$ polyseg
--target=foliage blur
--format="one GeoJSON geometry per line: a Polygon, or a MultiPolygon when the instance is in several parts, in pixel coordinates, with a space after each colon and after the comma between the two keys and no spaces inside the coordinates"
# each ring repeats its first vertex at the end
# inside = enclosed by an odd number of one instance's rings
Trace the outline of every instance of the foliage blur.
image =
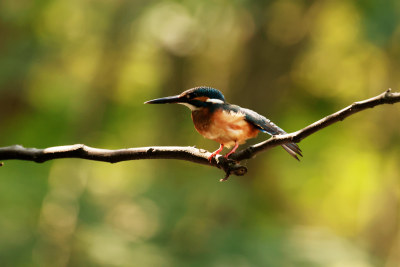
{"type": "MultiPolygon", "coordinates": [[[[375,96],[390,87],[397,92],[400,86],[400,5],[398,0],[373,1],[339,0],[306,1],[302,0],[253,1],[247,0],[179,0],[173,1],[111,0],[2,0],[0,4],[0,146],[19,144],[29,147],[44,147],[80,143],[108,149],[157,145],[195,146],[212,151],[219,146],[195,132],[186,107],[171,105],[142,105],[145,100],[176,94],[191,87],[206,85],[221,89],[228,101],[260,112],[289,132],[297,130],[356,101],[375,96]]],[[[0,266],[358,266],[398,266],[400,259],[400,104],[380,106],[354,115],[311,136],[300,143],[305,156],[299,164],[280,147],[266,151],[247,163],[249,171],[245,177],[233,177],[226,183],[217,182],[224,175],[220,170],[187,162],[168,160],[138,161],[110,164],[74,159],[57,160],[40,164],[18,161],[6,161],[0,172],[0,266]]],[[[248,145],[269,137],[261,135],[248,145]]]]}

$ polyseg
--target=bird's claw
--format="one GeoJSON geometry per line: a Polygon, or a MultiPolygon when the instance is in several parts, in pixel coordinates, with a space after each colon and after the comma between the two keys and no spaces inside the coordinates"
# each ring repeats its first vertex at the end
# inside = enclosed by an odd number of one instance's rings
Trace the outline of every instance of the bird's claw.
{"type": "Polygon", "coordinates": [[[208,161],[211,163],[213,159],[216,155],[212,154],[209,158],[208,156],[208,161]]]}
{"type": "Polygon", "coordinates": [[[219,154],[219,150],[218,153],[214,152],[214,154],[213,152],[209,158],[208,156],[208,161],[211,163],[214,157],[216,160],[216,156],[219,154]]]}

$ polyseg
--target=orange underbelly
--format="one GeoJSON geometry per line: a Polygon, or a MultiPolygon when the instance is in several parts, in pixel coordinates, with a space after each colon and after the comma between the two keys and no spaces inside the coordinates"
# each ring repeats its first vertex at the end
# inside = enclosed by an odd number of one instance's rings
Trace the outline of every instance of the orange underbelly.
{"type": "Polygon", "coordinates": [[[209,139],[214,140],[223,145],[227,147],[231,147],[237,142],[242,145],[248,139],[256,137],[259,131],[258,129],[244,119],[244,115],[220,110],[215,111],[210,117],[206,110],[201,111],[193,111],[192,116],[196,130],[205,137],[209,139]]]}

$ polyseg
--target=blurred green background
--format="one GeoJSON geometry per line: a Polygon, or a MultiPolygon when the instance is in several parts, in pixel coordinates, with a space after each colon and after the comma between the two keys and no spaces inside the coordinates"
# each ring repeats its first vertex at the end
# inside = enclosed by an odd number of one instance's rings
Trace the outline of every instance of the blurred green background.
{"type": "MultiPolygon", "coordinates": [[[[109,149],[157,145],[195,146],[212,151],[218,147],[217,143],[205,139],[195,131],[187,108],[173,105],[142,105],[145,100],[175,94],[194,86],[207,85],[222,90],[229,102],[253,109],[269,118],[288,132],[297,130],[356,101],[375,96],[390,87],[398,91],[400,83],[400,2],[396,0],[289,1],[209,0],[152,1],[148,0],[2,0],[0,4],[0,147],[15,144],[38,148],[79,143],[109,149]]],[[[245,177],[233,177],[226,183],[217,182],[224,174],[217,169],[181,161],[167,160],[134,161],[112,164],[73,159],[56,160],[41,164],[19,161],[7,161],[0,169],[0,266],[295,266],[400,266],[400,104],[380,106],[354,115],[311,136],[300,143],[305,156],[299,164],[280,147],[266,151],[247,163],[249,171],[245,177]]],[[[261,135],[248,145],[269,137],[261,135]]]]}

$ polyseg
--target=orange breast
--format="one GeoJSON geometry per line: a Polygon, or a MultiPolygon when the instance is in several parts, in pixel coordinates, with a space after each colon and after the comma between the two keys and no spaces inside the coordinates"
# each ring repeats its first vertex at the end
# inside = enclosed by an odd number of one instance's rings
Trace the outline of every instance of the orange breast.
{"type": "Polygon", "coordinates": [[[258,129],[244,119],[244,114],[231,112],[231,111],[218,110],[211,114],[207,109],[200,109],[192,112],[192,117],[196,130],[205,137],[209,139],[214,140],[228,147],[233,146],[237,142],[240,144],[244,143],[247,139],[256,137],[259,131],[258,129]]]}

